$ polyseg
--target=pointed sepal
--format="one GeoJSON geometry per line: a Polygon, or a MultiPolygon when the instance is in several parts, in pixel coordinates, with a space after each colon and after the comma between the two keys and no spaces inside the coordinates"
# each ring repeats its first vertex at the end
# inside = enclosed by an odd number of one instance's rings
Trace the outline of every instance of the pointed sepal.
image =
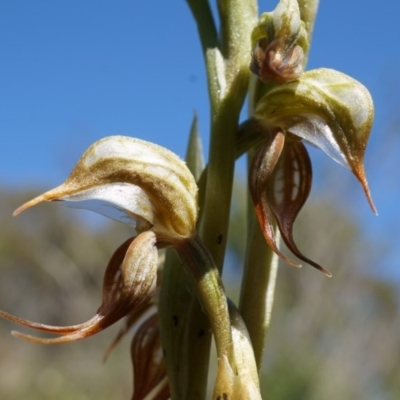
{"type": "Polygon", "coordinates": [[[101,331],[127,315],[135,309],[140,307],[150,301],[156,288],[157,268],[158,261],[155,234],[151,231],[147,231],[134,238],[129,239],[118,248],[111,258],[106,270],[103,283],[103,294],[102,303],[94,317],[82,324],[64,327],[41,324],[18,318],[1,311],[0,316],[18,324],[35,329],[55,334],[62,335],[57,338],[39,338],[17,332],[12,332],[14,336],[39,344],[49,344],[64,343],[87,338],[101,331]]]}
{"type": "Polygon", "coordinates": [[[255,209],[256,213],[262,232],[267,243],[277,255],[288,263],[296,267],[301,267],[298,263],[290,259],[280,252],[276,241],[275,234],[274,216],[271,210],[266,194],[270,179],[278,162],[279,158],[284,147],[285,137],[281,131],[272,131],[269,133],[266,132],[266,141],[260,148],[254,157],[249,174],[249,189],[255,209]]]}
{"type": "Polygon", "coordinates": [[[300,259],[320,270],[328,276],[332,275],[318,264],[303,255],[298,248],[293,239],[293,225],[298,214],[302,208],[308,197],[311,189],[312,179],[312,169],[311,162],[304,144],[298,139],[292,140],[288,139],[282,151],[278,162],[267,182],[266,189],[266,200],[277,222],[282,238],[290,251],[300,259]]]}

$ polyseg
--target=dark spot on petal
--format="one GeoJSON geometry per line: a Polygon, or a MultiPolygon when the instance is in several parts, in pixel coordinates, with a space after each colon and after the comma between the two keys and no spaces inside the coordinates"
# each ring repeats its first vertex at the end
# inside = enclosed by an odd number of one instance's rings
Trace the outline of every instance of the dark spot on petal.
{"type": "Polygon", "coordinates": [[[217,238],[217,243],[220,244],[221,244],[223,239],[223,235],[221,233],[217,238]]]}
{"type": "Polygon", "coordinates": [[[228,400],[228,396],[225,392],[223,395],[223,400],[228,400]]]}
{"type": "Polygon", "coordinates": [[[172,318],[174,322],[174,326],[177,326],[178,324],[178,316],[174,315],[172,318]]]}

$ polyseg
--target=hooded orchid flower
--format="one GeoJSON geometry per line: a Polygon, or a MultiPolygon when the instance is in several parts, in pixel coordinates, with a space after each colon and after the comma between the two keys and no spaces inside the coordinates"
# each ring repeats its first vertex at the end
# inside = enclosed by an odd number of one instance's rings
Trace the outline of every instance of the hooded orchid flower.
{"type": "Polygon", "coordinates": [[[90,146],[80,159],[70,175],[64,183],[24,204],[15,211],[14,216],[41,201],[58,201],[73,207],[91,209],[116,220],[131,224],[136,230],[137,236],[129,239],[119,247],[111,258],[104,275],[102,304],[93,318],[82,324],[63,327],[51,326],[20,319],[1,311],[0,315],[14,322],[36,329],[60,335],[58,338],[40,339],[13,331],[13,335],[38,343],[58,343],[72,341],[90,336],[102,330],[150,301],[155,291],[157,278],[157,249],[164,246],[175,245],[195,236],[195,227],[197,219],[197,187],[193,177],[185,164],[173,153],[157,145],[137,139],[120,136],[111,136],[103,139],[90,146]]]}
{"type": "Polygon", "coordinates": [[[242,141],[244,142],[255,133],[265,138],[253,160],[249,176],[249,188],[261,229],[268,245],[285,261],[295,266],[301,266],[280,252],[275,236],[275,221],[278,227],[284,242],[294,255],[330,276],[329,272],[302,254],[294,242],[292,232],[294,222],[310,193],[312,180],[312,166],[303,141],[319,148],[334,160],[352,171],[361,184],[372,209],[376,213],[365,174],[363,159],[374,116],[374,109],[372,99],[367,89],[361,84],[347,75],[334,70],[322,68],[303,73],[309,43],[305,24],[301,19],[299,6],[297,0],[280,0],[274,11],[262,15],[252,34],[253,51],[250,69],[268,86],[263,87],[264,93],[256,105],[253,118],[242,125],[242,141]]]}
{"type": "Polygon", "coordinates": [[[267,243],[279,256],[292,265],[299,266],[299,264],[283,255],[278,248],[274,234],[274,219],[277,224],[285,243],[294,255],[330,276],[329,272],[302,254],[294,242],[292,232],[295,219],[307,199],[311,188],[312,176],[311,163],[303,141],[320,148],[334,160],[351,170],[362,186],[372,209],[376,214],[376,209],[373,203],[364,170],[364,155],[372,124],[374,111],[371,97],[367,89],[358,82],[344,74],[330,69],[317,69],[305,73],[298,79],[272,88],[261,98],[255,110],[254,117],[264,133],[265,138],[252,163],[249,180],[250,191],[260,225],[267,243]]]}
{"type": "MultiPolygon", "coordinates": [[[[15,336],[37,343],[47,344],[68,342],[88,337],[104,329],[122,318],[138,311],[151,301],[157,287],[158,248],[171,247],[177,252],[190,279],[204,311],[208,315],[215,340],[219,357],[225,357],[235,370],[236,364],[227,302],[222,282],[212,257],[196,233],[196,226],[198,215],[197,195],[198,189],[193,176],[183,161],[173,153],[160,146],[142,140],[121,136],[112,136],[100,140],[88,148],[64,183],[24,204],[15,211],[14,216],[43,201],[57,201],[73,207],[93,210],[118,221],[130,224],[135,228],[137,235],[129,239],[116,250],[105,271],[102,303],[94,317],[82,324],[64,327],[47,325],[22,319],[0,311],[0,316],[27,327],[59,335],[57,338],[38,338],[13,331],[15,336]]],[[[158,340],[158,322],[153,319],[141,329],[141,335],[133,349],[134,362],[137,366],[137,354],[152,346],[153,340],[158,340]]],[[[159,386],[161,399],[168,395],[168,385],[163,384],[166,378],[159,379],[158,365],[156,361],[150,369],[155,373],[155,381],[159,386]]],[[[150,349],[156,360],[159,355],[159,344],[150,349]]]]}

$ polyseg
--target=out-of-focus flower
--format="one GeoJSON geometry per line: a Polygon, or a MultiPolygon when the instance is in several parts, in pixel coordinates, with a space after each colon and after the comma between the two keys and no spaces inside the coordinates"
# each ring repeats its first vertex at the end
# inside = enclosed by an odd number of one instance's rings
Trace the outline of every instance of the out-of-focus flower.
{"type": "Polygon", "coordinates": [[[161,343],[160,331],[158,323],[157,309],[146,319],[141,323],[136,332],[132,341],[131,348],[131,354],[134,370],[134,392],[132,400],[140,400],[144,399],[155,400],[166,400],[170,398],[169,388],[161,343]]]}
{"type": "Polygon", "coordinates": [[[134,225],[138,235],[128,240],[119,247],[111,258],[104,275],[102,304],[93,318],[82,324],[63,327],[45,325],[21,319],[1,311],[0,316],[25,326],[60,335],[58,338],[40,339],[13,331],[13,335],[38,343],[60,343],[85,338],[102,330],[150,301],[156,288],[158,256],[157,249],[164,246],[173,246],[195,235],[195,227],[197,219],[197,188],[194,178],[184,163],[173,153],[157,145],[140,140],[121,136],[113,136],[98,141],[85,152],[68,178],[62,185],[39,196],[23,205],[15,211],[14,215],[42,201],[59,201],[73,207],[90,209],[120,221],[134,225]]]}
{"type": "Polygon", "coordinates": [[[350,169],[362,185],[372,210],[376,213],[365,174],[363,159],[372,124],[374,111],[371,97],[367,89],[357,81],[339,72],[328,69],[316,69],[303,74],[300,79],[274,87],[263,96],[256,107],[254,118],[260,122],[259,127],[264,131],[265,141],[256,154],[250,170],[249,181],[250,191],[262,231],[267,242],[276,253],[292,265],[300,266],[279,252],[274,233],[274,219],[277,224],[285,243],[295,256],[326,273],[331,275],[318,264],[303,255],[294,242],[292,234],[293,224],[308,196],[311,188],[312,172],[310,159],[302,140],[320,148],[334,160],[350,169]]]}

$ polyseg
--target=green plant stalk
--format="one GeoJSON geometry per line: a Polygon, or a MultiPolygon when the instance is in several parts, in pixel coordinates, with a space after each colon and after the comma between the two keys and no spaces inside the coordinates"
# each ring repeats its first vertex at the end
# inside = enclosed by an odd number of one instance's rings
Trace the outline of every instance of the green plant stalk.
{"type": "Polygon", "coordinates": [[[200,229],[202,239],[212,255],[219,270],[222,270],[226,244],[232,188],[236,148],[236,135],[239,116],[247,90],[249,76],[250,48],[250,34],[255,22],[257,10],[256,1],[240,0],[220,0],[219,5],[219,11],[221,26],[221,43],[217,38],[217,33],[208,1],[204,0],[187,0],[189,6],[197,23],[207,71],[209,94],[211,110],[211,130],[208,175],[205,194],[200,194],[205,198],[200,229]]]}
{"type": "Polygon", "coordinates": [[[210,322],[211,328],[214,335],[218,358],[226,356],[233,370],[236,370],[229,316],[227,301],[222,281],[211,255],[202,242],[198,235],[182,242],[174,248],[182,262],[201,305],[210,322]]]}
{"type": "Polygon", "coordinates": [[[204,399],[206,395],[209,358],[209,351],[204,353],[204,341],[209,347],[208,332],[210,325],[215,338],[218,358],[226,357],[233,370],[236,370],[236,365],[226,296],[219,273],[208,250],[203,245],[199,237],[196,236],[177,245],[175,250],[181,261],[181,266],[175,254],[168,252],[165,266],[159,305],[160,324],[171,394],[171,399],[188,399],[199,400],[204,399]],[[189,361],[194,359],[202,361],[200,365],[189,361]],[[203,311],[195,314],[199,303],[203,311]],[[195,295],[199,302],[191,301],[195,295]],[[189,278],[191,285],[188,285],[187,278],[189,278]]]}
{"type": "MultiPolygon", "coordinates": [[[[250,35],[256,16],[256,1],[241,0],[221,1],[220,10],[222,37],[222,45],[217,38],[217,33],[209,4],[207,0],[187,0],[189,6],[197,23],[207,71],[211,114],[211,130],[208,177],[204,194],[200,194],[205,200],[200,223],[200,235],[220,271],[223,264],[228,226],[236,148],[236,134],[240,111],[246,94],[249,76],[248,66],[250,61],[250,35]]],[[[205,329],[204,337],[200,344],[189,334],[196,332],[198,319],[205,315],[197,298],[194,294],[189,308],[192,317],[187,319],[185,346],[191,346],[190,350],[196,348],[196,354],[188,354],[180,368],[188,368],[191,372],[188,384],[189,391],[183,399],[205,399],[207,381],[201,382],[204,370],[208,368],[208,358],[203,354],[209,354],[211,341],[210,329],[205,329]],[[204,390],[200,393],[197,389],[202,386],[204,390]],[[192,346],[193,341],[200,345],[195,347],[192,346]]],[[[183,357],[186,352],[182,350],[183,357]]]]}
{"type": "MultiPolygon", "coordinates": [[[[278,266],[278,257],[266,244],[257,220],[252,215],[248,238],[246,253],[245,264],[240,296],[239,309],[247,327],[253,346],[254,353],[258,370],[260,371],[267,332],[270,325],[278,266]]],[[[278,243],[279,233],[276,229],[276,238],[278,243]]]]}
{"type": "MultiPolygon", "coordinates": [[[[219,270],[222,271],[227,236],[236,150],[236,133],[240,113],[247,90],[249,77],[250,47],[250,34],[255,22],[257,7],[255,1],[241,0],[220,0],[219,5],[219,10],[221,26],[221,40],[220,47],[208,48],[203,42],[209,87],[209,93],[211,108],[211,130],[208,172],[204,206],[200,228],[201,237],[212,255],[219,270]]],[[[201,21],[194,15],[199,26],[201,21]]]]}

